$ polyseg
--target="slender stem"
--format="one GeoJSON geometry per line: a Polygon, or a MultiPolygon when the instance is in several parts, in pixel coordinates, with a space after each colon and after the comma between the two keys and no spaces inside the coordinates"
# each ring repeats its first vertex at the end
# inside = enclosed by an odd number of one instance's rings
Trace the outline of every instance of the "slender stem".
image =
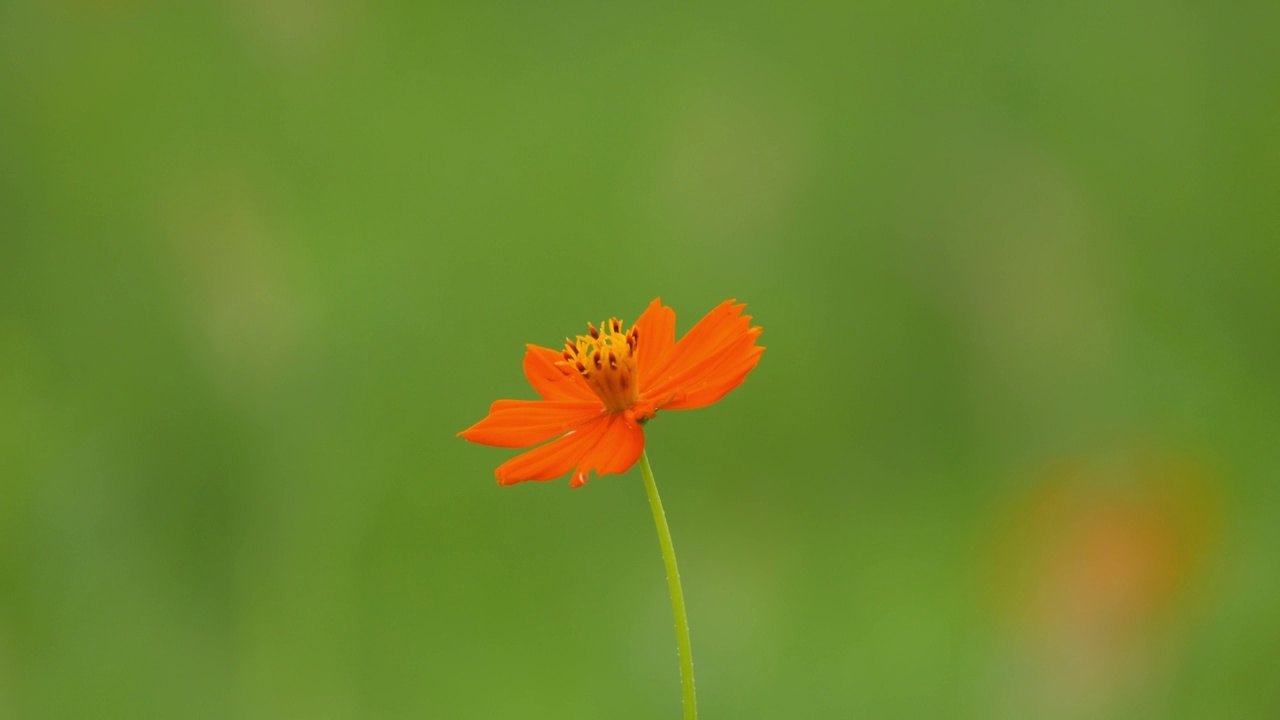
{"type": "Polygon", "coordinates": [[[639,464],[645,483],[665,566],[674,618],[680,662],[680,672],[682,681],[684,716],[685,720],[696,720],[697,716],[694,676],[689,628],[673,543],[647,454],[642,452],[639,464]]]}

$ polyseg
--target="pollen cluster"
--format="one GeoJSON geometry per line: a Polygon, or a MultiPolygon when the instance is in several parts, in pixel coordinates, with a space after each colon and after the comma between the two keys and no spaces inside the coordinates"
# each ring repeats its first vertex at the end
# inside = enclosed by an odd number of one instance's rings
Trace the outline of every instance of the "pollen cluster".
{"type": "Polygon", "coordinates": [[[600,330],[588,322],[589,335],[578,335],[575,342],[567,339],[562,362],[556,363],[567,371],[579,373],[600,399],[610,412],[621,412],[633,406],[637,399],[636,352],[639,340],[638,328],[633,327],[626,333],[622,332],[623,326],[620,320],[614,318],[602,324],[600,330]]]}

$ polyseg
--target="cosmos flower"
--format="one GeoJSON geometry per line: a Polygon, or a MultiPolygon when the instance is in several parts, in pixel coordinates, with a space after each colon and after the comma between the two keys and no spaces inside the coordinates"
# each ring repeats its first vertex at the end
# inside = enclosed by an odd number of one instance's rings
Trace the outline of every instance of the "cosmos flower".
{"type": "Polygon", "coordinates": [[[471,442],[500,447],[536,447],[500,465],[494,472],[501,486],[531,480],[550,481],[572,471],[571,487],[583,486],[592,470],[598,475],[626,472],[641,456],[645,440],[643,425],[661,410],[691,409],[713,404],[741,383],[756,364],[764,348],[755,344],[762,328],[750,326],[751,316],[741,314],[745,306],[729,299],[712,310],[677,342],[674,311],[655,299],[629,330],[615,317],[598,328],[588,323],[589,334],[576,336],[561,352],[529,343],[523,364],[526,377],[542,400],[496,400],[486,418],[459,434],[471,442]]]}

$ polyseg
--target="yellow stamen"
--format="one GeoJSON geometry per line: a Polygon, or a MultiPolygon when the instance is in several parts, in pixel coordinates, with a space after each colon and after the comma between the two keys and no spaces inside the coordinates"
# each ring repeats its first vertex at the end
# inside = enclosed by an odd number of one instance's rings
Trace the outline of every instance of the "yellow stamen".
{"type": "Polygon", "coordinates": [[[566,342],[563,361],[556,363],[568,371],[580,373],[610,412],[620,412],[633,406],[637,400],[636,353],[639,337],[635,327],[624,334],[622,322],[615,318],[601,324],[600,329],[589,323],[589,335],[578,335],[575,342],[566,342]]]}

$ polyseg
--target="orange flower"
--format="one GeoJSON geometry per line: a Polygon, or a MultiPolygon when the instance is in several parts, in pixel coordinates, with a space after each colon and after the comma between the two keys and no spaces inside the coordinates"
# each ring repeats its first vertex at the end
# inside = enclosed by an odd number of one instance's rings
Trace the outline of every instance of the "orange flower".
{"type": "Polygon", "coordinates": [[[751,316],[741,314],[745,306],[729,299],[711,311],[677,342],[674,311],[656,298],[628,331],[616,317],[598,329],[589,323],[589,333],[567,342],[563,352],[528,344],[523,366],[527,378],[542,400],[496,400],[486,418],[459,434],[471,442],[500,447],[530,447],[553,439],[500,465],[495,472],[499,486],[530,480],[551,481],[572,470],[571,487],[584,486],[592,469],[599,475],[626,472],[639,458],[644,448],[643,425],[661,409],[689,409],[711,405],[741,383],[765,349],[755,344],[762,328],[750,326],[751,316]]]}

